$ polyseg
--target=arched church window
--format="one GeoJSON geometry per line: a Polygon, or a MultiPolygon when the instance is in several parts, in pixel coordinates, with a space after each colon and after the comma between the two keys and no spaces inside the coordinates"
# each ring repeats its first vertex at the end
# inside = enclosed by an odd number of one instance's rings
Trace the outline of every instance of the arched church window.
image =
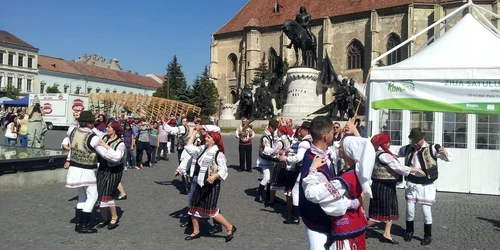
{"type": "MultiPolygon", "coordinates": [[[[387,57],[387,65],[390,65],[395,64],[401,61],[401,48],[400,48],[390,53],[387,57]]],[[[387,51],[391,50],[392,49],[401,43],[401,39],[400,38],[397,34],[393,33],[391,33],[387,41],[387,51]]]]}
{"type": "Polygon", "coordinates": [[[347,63],[348,61],[347,69],[361,69],[363,65],[364,59],[364,50],[363,46],[360,41],[355,39],[349,44],[347,54],[347,63]]]}
{"type": "Polygon", "coordinates": [[[238,101],[238,97],[236,93],[236,91],[232,90],[231,93],[231,100],[233,104],[237,102],[238,101]]]}
{"type": "Polygon", "coordinates": [[[277,59],[278,57],[277,53],[274,48],[271,48],[269,54],[269,58],[268,67],[271,73],[272,72],[273,72],[276,66],[277,59]]]}
{"type": "Polygon", "coordinates": [[[237,56],[233,53],[231,53],[228,57],[228,72],[229,78],[236,78],[237,66],[238,65],[237,56]]]}

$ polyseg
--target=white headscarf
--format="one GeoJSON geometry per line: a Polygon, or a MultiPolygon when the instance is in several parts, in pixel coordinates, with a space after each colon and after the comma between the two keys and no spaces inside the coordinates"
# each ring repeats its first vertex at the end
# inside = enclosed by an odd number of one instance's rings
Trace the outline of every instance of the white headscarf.
{"type": "Polygon", "coordinates": [[[359,181],[360,181],[363,191],[371,197],[369,198],[373,198],[371,188],[369,182],[370,181],[375,162],[376,153],[372,144],[369,139],[364,138],[360,137],[350,136],[343,139],[343,146],[345,155],[353,160],[358,163],[358,167],[356,169],[356,173],[359,181]]]}

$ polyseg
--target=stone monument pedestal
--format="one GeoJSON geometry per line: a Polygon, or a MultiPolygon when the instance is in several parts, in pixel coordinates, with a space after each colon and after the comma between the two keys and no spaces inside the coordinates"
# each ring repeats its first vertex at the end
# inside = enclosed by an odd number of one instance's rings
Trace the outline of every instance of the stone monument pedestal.
{"type": "Polygon", "coordinates": [[[311,119],[316,116],[306,116],[323,107],[322,100],[322,95],[317,95],[316,90],[320,73],[318,70],[310,68],[300,67],[288,69],[287,76],[287,81],[290,81],[286,103],[283,108],[281,117],[288,119],[288,118],[293,119],[294,124],[299,124],[302,120],[311,119]]]}

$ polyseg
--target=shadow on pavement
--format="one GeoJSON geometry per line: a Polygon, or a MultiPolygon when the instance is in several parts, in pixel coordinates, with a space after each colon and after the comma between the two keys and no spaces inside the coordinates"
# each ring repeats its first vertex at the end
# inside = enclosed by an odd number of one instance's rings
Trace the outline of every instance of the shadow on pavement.
{"type": "Polygon", "coordinates": [[[155,181],[155,183],[159,185],[174,186],[178,191],[182,191],[184,189],[184,185],[183,182],[177,179],[175,179],[171,181],[155,181]]]}
{"type": "MultiPolygon", "coordinates": [[[[500,220],[488,219],[489,218],[479,217],[475,217],[480,220],[486,221],[493,224],[493,226],[500,228],[500,220]]],[[[500,231],[499,229],[495,229],[495,230],[500,231]]]]}

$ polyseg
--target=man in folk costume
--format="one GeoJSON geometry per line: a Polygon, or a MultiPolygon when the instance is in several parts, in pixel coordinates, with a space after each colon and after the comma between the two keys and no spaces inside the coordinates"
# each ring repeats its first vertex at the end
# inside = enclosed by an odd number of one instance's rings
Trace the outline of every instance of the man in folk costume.
{"type": "Polygon", "coordinates": [[[262,181],[260,183],[255,201],[262,203],[264,202],[263,196],[264,190],[269,183],[270,177],[270,172],[273,167],[278,160],[273,155],[275,151],[273,147],[274,143],[274,134],[279,126],[279,122],[275,119],[271,119],[267,127],[264,131],[262,136],[260,140],[259,151],[259,156],[257,161],[257,165],[262,169],[263,175],[262,181]]]}
{"type": "Polygon", "coordinates": [[[304,121],[298,130],[298,141],[292,145],[290,153],[286,156],[284,155],[280,156],[280,161],[285,161],[290,168],[287,171],[286,181],[285,194],[287,201],[288,214],[288,218],[282,223],[289,224],[299,224],[299,190],[300,172],[302,168],[302,161],[304,157],[305,152],[310,149],[312,142],[312,138],[309,133],[310,125],[310,121],[304,121]]]}
{"type": "Polygon", "coordinates": [[[247,118],[243,118],[241,122],[242,124],[236,129],[235,135],[239,140],[239,154],[240,170],[245,172],[245,165],[247,172],[252,172],[252,139],[254,138],[255,134],[247,118]],[[246,166],[245,164],[246,161],[246,166]]]}
{"type": "Polygon", "coordinates": [[[93,114],[89,111],[83,111],[77,116],[79,128],[75,125],[70,127],[67,134],[70,141],[70,150],[64,167],[68,170],[66,183],[66,187],[78,189],[78,202],[76,208],[76,213],[77,223],[74,230],[80,233],[95,233],[98,231],[89,226],[90,215],[97,200],[98,196],[95,171],[97,170],[97,154],[106,159],[110,160],[107,149],[101,145],[99,137],[94,134],[91,129],[95,120],[93,114]]]}
{"type": "MultiPolygon", "coordinates": [[[[192,158],[186,153],[183,154],[184,148],[189,138],[190,133],[193,131],[196,125],[194,122],[195,115],[192,111],[187,114],[186,120],[182,119],[181,123],[182,124],[176,127],[172,127],[168,125],[168,121],[163,118],[164,122],[164,129],[169,135],[173,135],[177,136],[177,146],[178,158],[179,164],[182,164],[182,161],[187,159],[188,160],[192,158]]],[[[181,177],[184,187],[181,192],[183,194],[189,194],[190,181],[189,168],[191,166],[189,163],[187,170],[181,177]]]]}
{"type": "Polygon", "coordinates": [[[440,159],[448,162],[453,159],[450,153],[438,144],[428,144],[425,140],[425,135],[420,128],[413,128],[410,133],[409,138],[412,142],[399,150],[399,157],[405,157],[405,165],[423,170],[425,176],[418,172],[408,175],[406,184],[405,197],[407,202],[406,217],[406,233],[404,240],[408,242],[411,241],[414,231],[415,203],[421,204],[424,216],[424,238],[420,245],[429,245],[432,240],[432,216],[431,207],[436,198],[436,189],[434,182],[438,177],[438,167],[437,160],[440,159]]]}
{"type": "Polygon", "coordinates": [[[404,165],[404,161],[399,161],[393,152],[389,149],[391,144],[389,135],[382,133],[372,137],[371,142],[376,152],[375,166],[372,175],[372,184],[371,188],[373,193],[373,197],[370,201],[368,226],[372,226],[380,222],[385,222],[385,228],[383,236],[383,242],[394,244],[399,244],[399,242],[393,240],[391,233],[391,228],[394,221],[398,220],[399,216],[397,195],[396,188],[397,183],[402,181],[402,176],[407,176],[413,172],[418,172],[424,176],[425,174],[422,169],[412,168],[404,165]]]}
{"type": "MultiPolygon", "coordinates": [[[[358,209],[360,203],[357,198],[352,199],[348,198],[344,195],[339,195],[338,189],[341,189],[343,184],[337,179],[334,183],[330,183],[336,176],[334,164],[339,159],[337,152],[327,148],[333,143],[333,124],[331,120],[326,117],[318,116],[311,121],[310,127],[310,131],[312,139],[312,144],[309,149],[305,151],[302,163],[302,168],[300,176],[299,195],[299,203],[300,215],[306,227],[306,232],[310,250],[324,250],[332,231],[332,216],[341,216],[345,214],[348,209],[358,209]],[[312,168],[314,159],[321,160],[322,165],[312,168]]],[[[351,127],[355,126],[351,123],[351,127]]]]}

